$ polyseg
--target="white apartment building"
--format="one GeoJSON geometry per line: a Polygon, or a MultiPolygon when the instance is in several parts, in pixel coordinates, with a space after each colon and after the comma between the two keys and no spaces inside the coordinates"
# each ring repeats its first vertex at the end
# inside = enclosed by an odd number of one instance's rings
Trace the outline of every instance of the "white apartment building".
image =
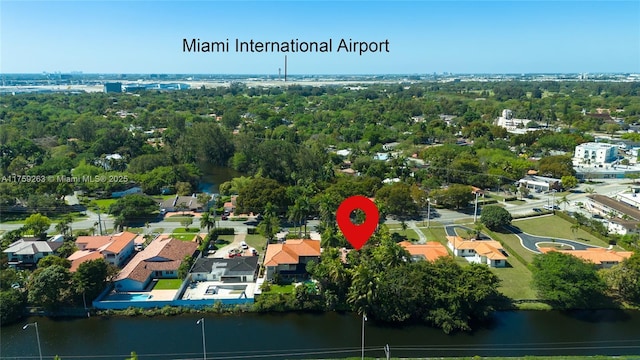
{"type": "Polygon", "coordinates": [[[575,158],[578,164],[601,165],[614,162],[617,158],[617,147],[611,144],[590,142],[588,143],[584,143],[576,146],[575,151],[575,158]]]}

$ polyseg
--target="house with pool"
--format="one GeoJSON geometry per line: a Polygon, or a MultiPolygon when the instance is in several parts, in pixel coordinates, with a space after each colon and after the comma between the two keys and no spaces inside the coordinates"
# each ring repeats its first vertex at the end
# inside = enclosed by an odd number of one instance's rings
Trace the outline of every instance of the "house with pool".
{"type": "Polygon", "coordinates": [[[115,280],[115,291],[120,292],[143,291],[151,284],[153,279],[172,278],[176,279],[178,276],[178,269],[185,256],[194,256],[198,245],[194,242],[188,242],[168,237],[159,237],[153,241],[143,250],[136,254],[132,260],[121,270],[115,280]]]}

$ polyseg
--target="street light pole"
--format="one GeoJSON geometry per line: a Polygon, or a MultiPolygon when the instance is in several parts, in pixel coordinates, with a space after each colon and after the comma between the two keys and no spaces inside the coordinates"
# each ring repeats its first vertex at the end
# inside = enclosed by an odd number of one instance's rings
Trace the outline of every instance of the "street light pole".
{"type": "Polygon", "coordinates": [[[204,318],[202,318],[197,321],[198,322],[196,323],[201,325],[202,332],[202,336],[203,354],[203,359],[205,360],[207,359],[206,354],[206,348],[205,335],[204,318]]]}
{"type": "Polygon", "coordinates": [[[28,323],[23,326],[23,330],[30,326],[34,326],[36,330],[37,343],[38,343],[39,356],[40,360],[42,360],[43,359],[42,354],[40,341],[39,337],[39,333],[37,321],[33,323],[28,323]]]}
{"type": "Polygon", "coordinates": [[[428,207],[427,220],[427,228],[431,227],[430,226],[430,199],[427,199],[428,203],[428,207]]]}
{"type": "Polygon", "coordinates": [[[365,323],[367,320],[366,314],[363,314],[362,319],[362,344],[361,359],[364,360],[364,356],[365,338],[365,323]]]}
{"type": "Polygon", "coordinates": [[[477,219],[478,201],[479,191],[476,191],[475,194],[475,200],[474,217],[474,223],[476,223],[477,219]]]}

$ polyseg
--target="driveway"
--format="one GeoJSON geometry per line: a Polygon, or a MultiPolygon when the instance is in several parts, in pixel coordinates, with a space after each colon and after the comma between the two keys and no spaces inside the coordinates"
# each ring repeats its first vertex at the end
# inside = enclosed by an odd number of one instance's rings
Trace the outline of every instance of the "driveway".
{"type": "MultiPolygon", "coordinates": [[[[595,248],[599,246],[585,244],[580,242],[566,239],[555,238],[532,235],[524,232],[516,226],[510,225],[506,227],[506,228],[519,238],[522,247],[534,253],[540,253],[536,245],[536,244],[541,242],[562,244],[567,245],[576,250],[584,250],[588,248],[595,248]]],[[[473,230],[463,225],[450,225],[445,227],[446,236],[456,236],[455,228],[459,228],[468,231],[473,230]]],[[[485,238],[486,234],[481,234],[481,238],[485,238]]]]}
{"type": "Polygon", "coordinates": [[[519,238],[522,246],[528,250],[536,253],[540,253],[536,245],[536,243],[544,242],[549,243],[555,243],[567,245],[571,247],[576,250],[585,250],[589,248],[595,248],[599,246],[585,244],[577,241],[572,240],[538,236],[529,234],[524,232],[517,227],[512,225],[506,226],[506,228],[519,238]]]}

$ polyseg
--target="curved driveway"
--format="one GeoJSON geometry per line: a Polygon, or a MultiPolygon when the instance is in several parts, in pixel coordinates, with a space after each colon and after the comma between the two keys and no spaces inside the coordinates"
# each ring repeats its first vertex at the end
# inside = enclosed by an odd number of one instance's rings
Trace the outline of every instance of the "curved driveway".
{"type": "MultiPolygon", "coordinates": [[[[512,225],[506,226],[506,228],[519,238],[521,245],[526,249],[535,253],[540,253],[536,245],[539,242],[564,244],[571,247],[576,250],[584,250],[588,248],[595,248],[599,246],[590,245],[575,241],[572,240],[538,236],[529,234],[524,232],[517,227],[512,225]]],[[[445,227],[445,231],[448,236],[456,236],[455,229],[456,228],[467,230],[471,230],[470,228],[459,225],[450,225],[445,227]]]]}

